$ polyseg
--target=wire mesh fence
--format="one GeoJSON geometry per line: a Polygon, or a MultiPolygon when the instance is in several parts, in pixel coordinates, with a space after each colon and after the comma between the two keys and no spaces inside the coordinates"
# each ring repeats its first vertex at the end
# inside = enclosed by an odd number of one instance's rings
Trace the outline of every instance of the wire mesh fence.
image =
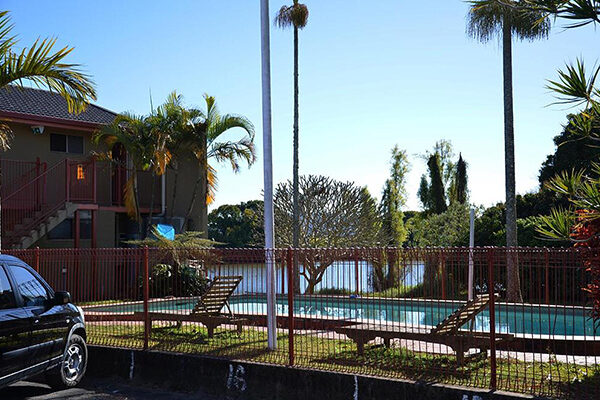
{"type": "Polygon", "coordinates": [[[590,300],[584,289],[590,278],[587,267],[593,258],[587,249],[499,248],[392,249],[388,248],[311,249],[138,249],[38,249],[9,251],[35,268],[56,290],[70,290],[73,300],[85,310],[89,340],[91,344],[187,353],[360,374],[438,382],[561,397],[596,398],[600,395],[600,335],[591,316],[590,300]],[[267,349],[267,254],[274,260],[277,322],[277,350],[267,349]]]}

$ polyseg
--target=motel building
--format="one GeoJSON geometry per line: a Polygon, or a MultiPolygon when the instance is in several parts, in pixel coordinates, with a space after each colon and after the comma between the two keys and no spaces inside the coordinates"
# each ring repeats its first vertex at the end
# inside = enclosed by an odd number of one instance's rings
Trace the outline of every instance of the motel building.
{"type": "MultiPolygon", "coordinates": [[[[94,154],[105,150],[92,143],[93,134],[114,120],[116,113],[91,103],[85,111],[78,114],[69,113],[66,101],[58,94],[39,89],[9,87],[0,90],[0,122],[10,127],[14,135],[9,150],[0,153],[0,178],[2,247],[19,249],[36,247],[45,248],[69,247],[80,248],[109,247],[127,247],[126,240],[138,239],[138,225],[127,214],[124,202],[123,189],[132,172],[131,163],[125,150],[118,145],[113,148],[113,162],[97,160],[94,154]]],[[[186,230],[200,230],[201,201],[197,201],[190,218],[184,219],[192,194],[199,170],[197,163],[180,163],[176,201],[172,201],[175,178],[172,170],[154,180],[154,194],[150,171],[138,171],[139,204],[144,225],[149,222],[150,205],[153,204],[152,223],[165,223],[173,225],[176,231],[186,230]]]]}

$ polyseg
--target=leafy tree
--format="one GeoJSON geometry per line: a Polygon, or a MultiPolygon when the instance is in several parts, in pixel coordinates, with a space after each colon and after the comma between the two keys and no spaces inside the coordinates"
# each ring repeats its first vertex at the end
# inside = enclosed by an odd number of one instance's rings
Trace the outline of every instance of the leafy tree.
{"type": "Polygon", "coordinates": [[[417,218],[412,220],[410,229],[412,231],[415,243],[419,246],[449,247],[458,246],[464,246],[468,245],[469,226],[469,208],[467,204],[454,203],[449,206],[447,211],[437,214],[432,214],[424,218],[417,218]]]}
{"type": "MultiPolygon", "coordinates": [[[[500,38],[502,42],[503,54],[504,121],[505,161],[506,209],[506,246],[511,247],[517,246],[517,227],[515,173],[514,135],[513,98],[512,77],[512,43],[513,37],[523,40],[533,40],[547,37],[550,29],[550,24],[548,20],[543,18],[543,13],[533,10],[522,10],[518,8],[523,2],[519,0],[480,0],[470,2],[471,6],[468,14],[467,31],[470,36],[482,42],[486,43],[495,38],[500,38]]],[[[507,297],[509,301],[522,301],[518,264],[508,256],[507,261],[507,278],[508,284],[507,297]]]]}
{"type": "MultiPolygon", "coordinates": [[[[300,192],[299,202],[300,212],[299,246],[306,248],[323,248],[365,246],[376,245],[379,222],[376,202],[365,187],[359,187],[350,182],[340,182],[324,176],[300,176],[299,186],[300,192]]],[[[283,247],[291,246],[293,242],[292,222],[293,218],[293,187],[290,181],[277,185],[274,198],[276,244],[283,247]]],[[[302,264],[300,273],[308,282],[307,293],[313,293],[315,286],[321,281],[326,270],[335,260],[325,253],[319,258],[307,257],[299,259],[302,264]]]]}
{"type": "MultiPolygon", "coordinates": [[[[556,175],[565,171],[578,170],[588,170],[588,167],[594,162],[600,162],[600,150],[592,138],[588,137],[581,137],[571,133],[574,125],[570,124],[578,119],[585,118],[583,115],[568,115],[568,122],[560,134],[554,137],[554,141],[556,148],[554,154],[548,155],[540,170],[539,176],[539,180],[541,187],[546,182],[556,175]]],[[[600,137],[600,128],[596,127],[589,136],[596,137],[600,137]]]]}
{"type": "Polygon", "coordinates": [[[223,243],[229,247],[260,247],[264,240],[264,230],[262,218],[263,212],[263,202],[260,200],[254,200],[235,205],[224,205],[219,207],[211,212],[208,217],[208,228],[209,238],[218,242],[223,243]]]}
{"type": "MultiPolygon", "coordinates": [[[[386,181],[379,206],[379,213],[381,220],[381,226],[378,235],[380,245],[392,247],[400,247],[406,239],[408,233],[404,225],[404,216],[402,209],[406,203],[406,192],[405,188],[406,180],[406,176],[409,170],[409,164],[406,152],[395,146],[392,151],[392,159],[390,173],[390,178],[386,181]]],[[[394,257],[388,261],[387,275],[385,272],[382,263],[374,263],[376,284],[381,290],[391,287],[397,280],[397,272],[398,267],[394,257]]]]}
{"type": "Polygon", "coordinates": [[[446,140],[441,140],[436,143],[432,152],[426,151],[423,157],[427,163],[428,171],[428,176],[422,175],[417,195],[421,202],[423,209],[428,213],[440,213],[447,209],[448,205],[454,202],[459,201],[458,196],[463,203],[467,201],[468,194],[467,183],[467,165],[460,153],[457,163],[453,160],[454,154],[451,143],[446,140]]]}

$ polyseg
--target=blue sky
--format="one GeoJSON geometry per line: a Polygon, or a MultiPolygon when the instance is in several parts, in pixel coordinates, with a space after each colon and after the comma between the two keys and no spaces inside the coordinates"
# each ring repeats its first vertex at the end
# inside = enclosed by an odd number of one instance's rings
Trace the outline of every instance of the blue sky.
{"type": "MultiPolygon", "coordinates": [[[[469,166],[471,201],[488,205],[504,199],[501,49],[495,41],[484,46],[465,36],[466,3],[452,0],[416,1],[303,0],[310,9],[309,25],[300,35],[300,169],[303,174],[321,174],[367,186],[378,198],[387,175],[390,150],[396,143],[410,155],[412,166],[408,181],[409,208],[419,208],[416,193],[419,179],[426,167],[418,156],[442,138],[451,140],[457,153],[461,151],[469,166]]],[[[204,92],[215,96],[222,111],[246,115],[256,126],[259,161],[250,169],[234,175],[225,165],[217,167],[220,184],[216,205],[260,198],[263,185],[262,169],[259,0],[129,1],[39,1],[4,0],[2,8],[10,10],[23,46],[45,36],[58,36],[58,44],[75,46],[71,61],[82,63],[98,85],[98,104],[115,111],[149,112],[149,89],[156,105],[173,89],[184,95],[188,105],[201,105],[204,92]]],[[[556,70],[581,55],[590,66],[597,61],[599,33],[592,27],[566,31],[558,20],[548,41],[518,42],[514,47],[514,76],[517,188],[520,194],[536,189],[539,165],[553,149],[552,137],[559,133],[568,110],[560,106],[547,106],[553,101],[545,86],[546,79],[556,77],[556,70]]],[[[274,176],[276,184],[292,177],[292,32],[271,28],[272,61],[274,176]]],[[[284,2],[270,0],[272,16],[284,2]]],[[[233,139],[240,134],[233,131],[228,136],[233,139]]]]}

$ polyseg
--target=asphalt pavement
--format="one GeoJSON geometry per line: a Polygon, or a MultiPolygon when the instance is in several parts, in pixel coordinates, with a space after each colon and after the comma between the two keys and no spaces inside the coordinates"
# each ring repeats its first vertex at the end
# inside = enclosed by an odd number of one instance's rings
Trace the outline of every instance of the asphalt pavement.
{"type": "Polygon", "coordinates": [[[117,380],[107,380],[85,379],[79,386],[68,390],[54,391],[48,386],[40,383],[30,382],[19,382],[8,387],[0,390],[0,400],[64,400],[142,400],[146,399],[159,400],[189,400],[193,399],[202,400],[225,400],[225,397],[217,397],[211,396],[201,393],[184,393],[167,391],[158,388],[134,386],[117,380]]]}

